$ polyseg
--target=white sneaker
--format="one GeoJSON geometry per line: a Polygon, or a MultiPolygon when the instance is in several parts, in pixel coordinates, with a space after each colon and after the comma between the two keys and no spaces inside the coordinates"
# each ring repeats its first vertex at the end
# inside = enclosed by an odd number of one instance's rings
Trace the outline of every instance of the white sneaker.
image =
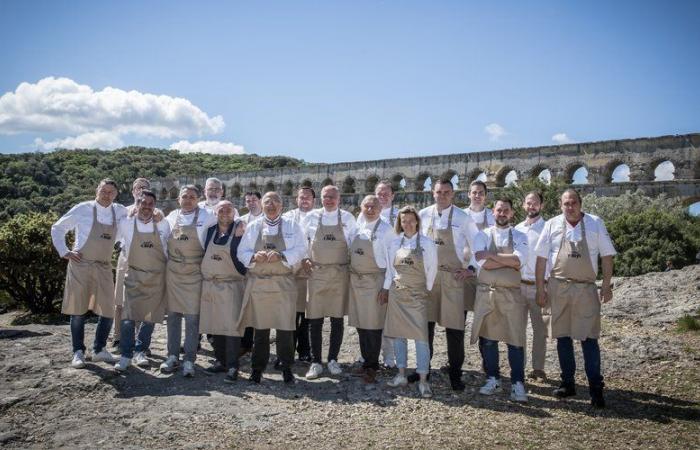
{"type": "Polygon", "coordinates": [[[143,352],[136,352],[134,356],[134,361],[136,365],[143,368],[147,368],[150,367],[150,361],[143,352]]]}
{"type": "Polygon", "coordinates": [[[432,396],[432,392],[429,384],[426,380],[426,382],[420,381],[418,385],[418,389],[420,394],[423,398],[431,398],[432,396]]]}
{"type": "Polygon", "coordinates": [[[85,358],[83,350],[79,350],[74,353],[73,358],[71,363],[71,367],[75,369],[81,369],[85,367],[85,358]]]}
{"type": "Polygon", "coordinates": [[[492,395],[497,392],[501,392],[501,388],[500,381],[493,377],[489,377],[487,380],[485,385],[480,388],[479,393],[483,395],[492,395]]]}
{"type": "Polygon", "coordinates": [[[529,400],[523,383],[521,382],[516,382],[512,384],[511,393],[510,397],[511,401],[525,403],[529,400]]]}
{"type": "Polygon", "coordinates": [[[118,372],[125,372],[131,364],[131,358],[124,357],[122,356],[116,364],[115,363],[114,369],[118,372]]]}
{"type": "Polygon", "coordinates": [[[395,387],[406,386],[408,385],[408,378],[400,374],[397,374],[393,379],[387,382],[387,385],[391,387],[395,387]]]}
{"type": "Polygon", "coordinates": [[[166,373],[170,373],[174,371],[179,365],[179,363],[178,356],[172,355],[170,355],[160,366],[160,371],[166,373]]]}
{"type": "Polygon", "coordinates": [[[383,363],[384,367],[385,367],[389,369],[394,369],[397,367],[396,364],[395,360],[393,360],[385,359],[383,363]]]}
{"type": "Polygon", "coordinates": [[[339,364],[336,360],[330,360],[328,364],[328,368],[331,374],[334,375],[338,375],[342,374],[343,370],[339,364]]]}
{"type": "Polygon", "coordinates": [[[108,351],[104,349],[98,353],[94,354],[93,353],[92,360],[93,362],[97,362],[116,363],[118,359],[108,351]]]}
{"type": "Polygon", "coordinates": [[[323,366],[319,363],[312,363],[309,369],[306,374],[306,379],[316,379],[322,375],[323,371],[323,366]]]}
{"type": "Polygon", "coordinates": [[[186,377],[194,377],[195,373],[194,363],[190,361],[184,361],[183,368],[183,376],[186,377]]]}

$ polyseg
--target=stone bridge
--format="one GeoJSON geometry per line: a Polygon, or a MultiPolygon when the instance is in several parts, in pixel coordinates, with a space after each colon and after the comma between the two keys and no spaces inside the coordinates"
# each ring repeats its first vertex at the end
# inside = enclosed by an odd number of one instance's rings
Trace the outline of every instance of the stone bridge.
{"type": "MultiPolygon", "coordinates": [[[[467,205],[466,189],[472,180],[481,179],[490,187],[491,195],[514,180],[532,177],[557,178],[573,184],[575,175],[583,193],[595,192],[599,195],[612,196],[639,189],[652,196],[665,192],[670,196],[683,198],[687,204],[700,199],[700,133],[681,135],[619,140],[419,157],[323,164],[312,164],[297,168],[286,168],[244,172],[209,174],[224,181],[225,196],[239,208],[243,206],[243,194],[248,191],[278,191],[283,197],[286,207],[293,206],[296,192],[300,186],[311,186],[319,192],[323,186],[334,183],[341,189],[343,208],[354,210],[363,195],[372,191],[379,179],[391,179],[397,194],[397,203],[425,206],[431,203],[430,186],[440,178],[452,179],[457,185],[456,204],[467,205]],[[661,180],[654,174],[661,163],[672,164],[673,180],[661,180]],[[630,175],[623,182],[613,181],[613,174],[620,166],[630,175]],[[587,181],[581,181],[581,172],[587,172],[587,181]]],[[[187,184],[203,186],[207,177],[183,177],[176,179],[153,179],[152,186],[159,196],[159,203],[166,211],[175,207],[180,186],[187,184]]]]}

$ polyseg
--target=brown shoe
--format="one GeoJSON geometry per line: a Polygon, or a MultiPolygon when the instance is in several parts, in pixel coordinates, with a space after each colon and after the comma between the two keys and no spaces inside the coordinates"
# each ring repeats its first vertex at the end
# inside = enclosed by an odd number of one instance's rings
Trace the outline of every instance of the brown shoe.
{"type": "Polygon", "coordinates": [[[350,373],[351,373],[351,376],[362,377],[364,377],[366,374],[367,369],[363,368],[365,367],[360,366],[360,367],[353,368],[350,373]]]}
{"type": "Polygon", "coordinates": [[[539,379],[544,380],[548,379],[546,374],[543,370],[535,369],[528,374],[528,378],[533,379],[539,379]]]}
{"type": "Polygon", "coordinates": [[[363,379],[364,383],[367,384],[375,384],[376,382],[376,372],[374,369],[368,368],[370,369],[366,369],[363,379]]]}

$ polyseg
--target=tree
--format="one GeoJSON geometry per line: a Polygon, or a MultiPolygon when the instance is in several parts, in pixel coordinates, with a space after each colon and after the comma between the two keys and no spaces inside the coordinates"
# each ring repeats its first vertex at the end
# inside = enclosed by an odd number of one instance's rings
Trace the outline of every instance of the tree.
{"type": "Polygon", "coordinates": [[[27,308],[33,313],[52,313],[57,312],[63,290],[67,264],[59,258],[53,247],[50,234],[51,225],[57,220],[57,216],[53,214],[29,213],[31,214],[19,214],[6,222],[0,228],[0,266],[4,267],[0,273],[0,290],[7,292],[14,301],[27,308]]]}
{"type": "Polygon", "coordinates": [[[570,186],[560,179],[553,178],[550,184],[546,184],[538,178],[528,178],[516,182],[502,189],[496,194],[496,198],[503,196],[510,198],[513,204],[514,212],[513,222],[518,223],[525,219],[525,212],[522,207],[523,202],[527,194],[532,191],[537,191],[543,194],[544,204],[541,214],[546,220],[562,213],[559,205],[562,192],[570,186]]]}

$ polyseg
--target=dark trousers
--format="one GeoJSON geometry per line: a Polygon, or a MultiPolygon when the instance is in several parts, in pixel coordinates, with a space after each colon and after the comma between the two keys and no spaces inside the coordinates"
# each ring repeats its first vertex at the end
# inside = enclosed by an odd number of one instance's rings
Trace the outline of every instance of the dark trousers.
{"type": "MultiPolygon", "coordinates": [[[[498,341],[492,340],[486,338],[480,337],[479,340],[481,342],[482,354],[484,361],[487,376],[500,379],[499,356],[498,341]]],[[[525,360],[524,351],[524,347],[517,347],[507,343],[508,353],[508,359],[511,371],[511,383],[520,382],[524,383],[524,366],[525,360]]]]}
{"type": "MultiPolygon", "coordinates": [[[[465,358],[465,345],[464,341],[465,337],[465,331],[462,330],[446,328],[446,335],[448,359],[450,370],[450,375],[454,377],[461,377],[462,368],[465,358]]],[[[430,355],[432,359],[433,351],[433,345],[436,322],[428,322],[429,340],[430,355]]]]}
{"type": "Polygon", "coordinates": [[[240,343],[241,348],[246,349],[252,349],[254,342],[254,328],[252,327],[246,327],[244,331],[244,334],[241,340],[241,345],[240,343]]]}
{"type": "MultiPolygon", "coordinates": [[[[309,333],[310,337],[312,361],[315,363],[322,363],[322,331],[324,318],[318,319],[309,319],[309,333]]],[[[343,338],[344,328],[344,319],[342,318],[330,318],[331,327],[329,348],[328,357],[328,361],[337,360],[343,338]]]]}
{"type": "MultiPolygon", "coordinates": [[[[87,317],[87,313],[82,315],[70,315],[70,325],[73,353],[79,350],[85,352],[84,337],[85,322],[87,317]]],[[[113,323],[113,319],[97,315],[98,319],[93,346],[94,353],[98,353],[106,347],[108,337],[113,323]]]]}
{"type": "Polygon", "coordinates": [[[309,321],[305,317],[305,312],[296,312],[296,330],[294,335],[296,350],[300,358],[310,355],[309,328],[309,321]]]}
{"type": "Polygon", "coordinates": [[[218,335],[210,335],[212,338],[212,343],[215,359],[227,369],[236,368],[237,370],[239,366],[238,362],[241,344],[241,337],[218,335]]]}
{"type": "Polygon", "coordinates": [[[382,343],[382,334],[383,330],[374,330],[357,328],[359,343],[361,354],[364,360],[363,368],[370,369],[379,370],[379,359],[382,343]]]}
{"type": "MultiPolygon", "coordinates": [[[[257,370],[263,372],[269,360],[270,352],[270,329],[255,329],[254,336],[254,344],[252,352],[251,365],[253,370],[257,370]]],[[[291,369],[294,359],[294,331],[290,330],[277,330],[276,335],[276,346],[277,356],[280,361],[282,369],[291,369]]]]}
{"type": "MultiPolygon", "coordinates": [[[[591,386],[600,386],[603,382],[603,377],[601,373],[601,361],[599,344],[597,339],[588,339],[581,341],[586,375],[591,386]]],[[[573,340],[569,337],[561,337],[557,339],[557,349],[561,372],[561,378],[564,383],[575,383],[574,379],[576,367],[573,344],[573,340]]]]}

